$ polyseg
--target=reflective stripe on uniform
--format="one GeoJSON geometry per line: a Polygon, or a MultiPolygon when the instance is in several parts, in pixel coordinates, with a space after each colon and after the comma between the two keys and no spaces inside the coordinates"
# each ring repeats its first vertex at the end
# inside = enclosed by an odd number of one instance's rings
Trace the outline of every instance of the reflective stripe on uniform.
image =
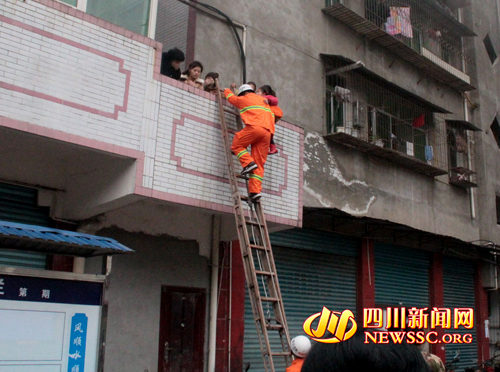
{"type": "Polygon", "coordinates": [[[255,174],[251,174],[250,173],[249,178],[251,178],[255,179],[261,182],[263,182],[263,177],[261,177],[255,174]]]}
{"type": "Polygon", "coordinates": [[[226,98],[231,98],[229,97],[233,96],[235,95],[231,93],[227,95],[226,98]]]}
{"type": "Polygon", "coordinates": [[[240,157],[244,155],[245,153],[249,153],[248,150],[245,150],[241,151],[241,152],[237,154],[237,158],[240,159],[240,157]]]}
{"type": "Polygon", "coordinates": [[[240,110],[240,114],[250,110],[263,110],[272,114],[272,111],[270,109],[263,106],[248,106],[240,110]]]}

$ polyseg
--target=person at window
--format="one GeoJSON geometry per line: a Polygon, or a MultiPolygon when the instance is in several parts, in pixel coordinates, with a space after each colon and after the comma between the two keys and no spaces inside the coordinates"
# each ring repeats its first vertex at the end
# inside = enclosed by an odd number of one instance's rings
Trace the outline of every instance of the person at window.
{"type": "Polygon", "coordinates": [[[203,65],[198,61],[194,61],[189,64],[187,69],[181,76],[180,80],[187,84],[197,88],[203,88],[204,80],[200,78],[201,74],[203,71],[203,65]]]}
{"type": "Polygon", "coordinates": [[[270,85],[263,85],[257,90],[257,94],[262,96],[267,100],[274,115],[274,121],[273,125],[271,129],[271,138],[269,150],[269,155],[274,155],[278,153],[277,147],[274,141],[275,126],[274,124],[280,120],[283,116],[283,112],[278,106],[278,99],[276,96],[276,94],[270,85]]]}
{"type": "Polygon", "coordinates": [[[209,72],[205,77],[203,88],[206,92],[213,93],[211,94],[217,95],[217,88],[214,80],[219,78],[219,74],[216,72],[209,72]]]}
{"type": "Polygon", "coordinates": [[[185,55],[179,48],[174,48],[162,53],[161,70],[161,74],[167,76],[176,80],[180,80],[181,74],[180,65],[185,59],[185,55]]]}

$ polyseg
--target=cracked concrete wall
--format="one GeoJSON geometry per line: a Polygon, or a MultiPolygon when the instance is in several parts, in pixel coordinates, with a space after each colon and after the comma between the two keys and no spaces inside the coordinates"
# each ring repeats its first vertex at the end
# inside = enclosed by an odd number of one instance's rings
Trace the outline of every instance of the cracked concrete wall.
{"type": "Polygon", "coordinates": [[[482,2],[472,2],[472,11],[474,18],[475,31],[478,36],[474,40],[476,55],[476,65],[478,89],[469,95],[474,106],[469,105],[471,117],[475,122],[480,122],[483,132],[477,132],[474,137],[477,157],[476,161],[478,174],[478,186],[476,194],[478,202],[477,217],[480,228],[480,238],[500,244],[500,227],[497,223],[496,196],[500,196],[500,165],[499,160],[500,150],[490,127],[496,117],[500,123],[500,67],[498,58],[492,64],[483,41],[488,34],[498,57],[500,53],[500,5],[498,0],[486,0],[482,2]]]}
{"type": "Polygon", "coordinates": [[[304,203],[305,207],[328,208],[336,208],[353,215],[370,217],[395,222],[433,233],[456,237],[468,241],[479,238],[477,227],[471,223],[467,192],[426,176],[395,166],[390,163],[375,157],[369,157],[357,150],[330,143],[317,133],[310,132],[305,136],[304,177],[304,203]]]}

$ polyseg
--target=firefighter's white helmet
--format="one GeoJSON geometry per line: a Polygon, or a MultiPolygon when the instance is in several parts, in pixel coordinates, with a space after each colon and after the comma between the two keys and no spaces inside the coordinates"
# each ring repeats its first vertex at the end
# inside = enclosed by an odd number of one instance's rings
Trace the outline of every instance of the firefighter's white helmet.
{"type": "Polygon", "coordinates": [[[301,358],[305,358],[309,352],[311,347],[311,343],[308,337],[304,336],[300,335],[302,336],[297,336],[292,339],[291,342],[291,351],[297,356],[301,358]]]}
{"type": "Polygon", "coordinates": [[[240,95],[245,92],[249,91],[254,92],[254,90],[252,86],[248,84],[244,84],[242,85],[241,85],[238,91],[238,95],[240,95]]]}

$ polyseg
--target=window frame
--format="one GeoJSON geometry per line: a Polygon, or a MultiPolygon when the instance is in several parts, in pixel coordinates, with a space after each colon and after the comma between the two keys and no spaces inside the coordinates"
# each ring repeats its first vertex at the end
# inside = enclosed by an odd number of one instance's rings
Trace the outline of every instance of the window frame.
{"type": "MultiPolygon", "coordinates": [[[[160,0],[149,0],[150,4],[149,3],[148,28],[146,37],[153,39],[155,38],[156,26],[157,19],[158,1],[160,0]]],[[[69,4],[62,0],[58,0],[58,1],[78,10],[85,12],[87,11],[87,4],[88,0],[77,0],[77,6],[73,6],[69,4]]]]}

